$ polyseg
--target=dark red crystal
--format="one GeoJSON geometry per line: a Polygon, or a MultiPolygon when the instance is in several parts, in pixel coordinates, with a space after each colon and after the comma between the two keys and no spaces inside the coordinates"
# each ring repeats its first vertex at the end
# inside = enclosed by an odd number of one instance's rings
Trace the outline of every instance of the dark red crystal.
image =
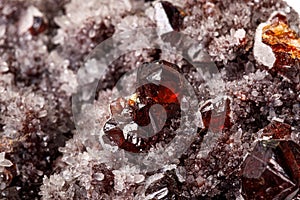
{"type": "Polygon", "coordinates": [[[41,33],[45,31],[46,30],[48,25],[47,24],[43,18],[41,17],[34,17],[33,20],[33,24],[29,30],[30,33],[34,36],[36,36],[41,33]]]}
{"type": "Polygon", "coordinates": [[[224,104],[225,110],[222,112],[218,112],[218,106],[214,105],[211,103],[210,102],[201,109],[202,118],[204,126],[205,129],[209,129],[213,131],[214,132],[219,132],[225,129],[229,129],[232,125],[231,119],[230,116],[231,111],[230,106],[230,100],[227,98],[228,99],[224,100],[225,106],[224,104]],[[212,109],[206,110],[207,107],[212,107],[212,109]]]}

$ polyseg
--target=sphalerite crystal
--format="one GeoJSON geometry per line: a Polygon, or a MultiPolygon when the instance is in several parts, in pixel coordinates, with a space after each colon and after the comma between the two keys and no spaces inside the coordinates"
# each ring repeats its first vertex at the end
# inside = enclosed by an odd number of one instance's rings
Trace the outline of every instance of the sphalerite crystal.
{"type": "MultiPolygon", "coordinates": [[[[110,108],[112,117],[105,125],[103,129],[106,135],[114,144],[127,151],[137,153],[147,151],[158,142],[163,140],[168,141],[174,137],[174,132],[177,128],[181,113],[179,99],[183,96],[181,76],[174,65],[165,61],[160,61],[160,63],[155,65],[163,65],[164,67],[151,71],[152,78],[159,82],[155,83],[148,83],[148,76],[145,76],[144,71],[138,72],[138,86],[134,94],[126,98],[121,97],[117,99],[110,104],[110,108]]],[[[150,68],[154,66],[146,66],[150,68]]]]}
{"type": "Polygon", "coordinates": [[[272,137],[270,138],[274,139],[289,139],[291,135],[291,126],[288,124],[274,120],[271,123],[265,127],[262,132],[262,136],[272,137]]]}
{"type": "Polygon", "coordinates": [[[33,23],[29,30],[30,33],[35,36],[43,32],[47,29],[47,24],[43,18],[43,17],[38,16],[34,16],[33,19],[33,23]]]}
{"type": "Polygon", "coordinates": [[[299,190],[300,172],[300,146],[293,141],[279,140],[271,140],[267,141],[259,141],[250,154],[245,160],[242,166],[242,193],[245,199],[291,199],[296,196],[299,190]]]}
{"type": "Polygon", "coordinates": [[[262,140],[258,141],[252,151],[245,159],[242,165],[241,175],[242,183],[242,194],[246,200],[251,199],[291,199],[296,196],[299,190],[300,182],[300,145],[291,140],[284,140],[283,138],[290,136],[291,131],[289,125],[279,122],[274,121],[262,130],[262,136],[268,136],[274,139],[262,140]]]}
{"type": "Polygon", "coordinates": [[[230,116],[231,112],[230,105],[230,99],[227,98],[216,104],[209,102],[202,107],[200,111],[201,112],[203,124],[205,129],[209,129],[216,133],[222,132],[225,129],[229,129],[232,125],[231,119],[230,116]],[[220,111],[220,107],[224,109],[222,111],[220,111]]]}

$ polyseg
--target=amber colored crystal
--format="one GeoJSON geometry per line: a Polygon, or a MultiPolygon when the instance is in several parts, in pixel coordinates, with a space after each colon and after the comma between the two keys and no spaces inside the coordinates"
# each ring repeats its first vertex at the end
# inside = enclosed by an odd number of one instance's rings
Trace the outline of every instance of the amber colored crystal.
{"type": "Polygon", "coordinates": [[[293,59],[298,58],[300,57],[300,40],[297,35],[295,31],[291,30],[288,25],[285,17],[281,15],[276,15],[273,19],[271,23],[263,28],[263,34],[262,36],[263,42],[271,46],[274,52],[278,53],[280,52],[289,54],[293,59]]]}
{"type": "Polygon", "coordinates": [[[280,14],[276,14],[278,15],[274,16],[270,23],[263,28],[262,39],[263,42],[271,47],[275,55],[276,59],[273,67],[275,72],[278,72],[284,76],[285,76],[293,81],[299,82],[300,71],[299,67],[300,51],[300,40],[297,35],[295,31],[290,28],[287,22],[286,17],[280,14]]]}

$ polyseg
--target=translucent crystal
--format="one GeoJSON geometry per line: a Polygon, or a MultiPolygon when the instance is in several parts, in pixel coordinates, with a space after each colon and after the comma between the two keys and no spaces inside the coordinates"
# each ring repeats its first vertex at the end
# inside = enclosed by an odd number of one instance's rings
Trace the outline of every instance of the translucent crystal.
{"type": "Polygon", "coordinates": [[[268,24],[262,23],[264,24],[260,24],[256,30],[254,46],[254,56],[258,62],[270,68],[272,68],[276,60],[276,58],[272,50],[272,48],[262,42],[262,36],[263,28],[268,24]]]}

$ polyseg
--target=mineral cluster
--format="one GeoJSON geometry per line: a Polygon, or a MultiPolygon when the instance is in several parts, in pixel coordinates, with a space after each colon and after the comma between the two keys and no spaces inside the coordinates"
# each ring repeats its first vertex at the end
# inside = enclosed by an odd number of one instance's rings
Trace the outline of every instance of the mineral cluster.
{"type": "MultiPolygon", "coordinates": [[[[115,199],[137,200],[154,199],[246,199],[300,199],[300,63],[299,14],[283,0],[170,0],[159,1],[145,0],[29,0],[0,0],[0,199],[115,199]],[[99,71],[98,62],[88,57],[99,44],[109,38],[119,37],[122,33],[127,44],[136,45],[136,49],[121,56],[108,66],[100,80],[92,103],[81,108],[84,117],[76,118],[72,112],[72,97],[84,81],[94,77],[78,75],[83,66],[92,74],[99,71]],[[132,37],[123,34],[144,28],[155,29],[161,35],[174,31],[185,35],[198,43],[185,54],[199,50],[200,62],[206,66],[212,63],[218,70],[214,77],[206,78],[207,74],[202,74],[182,55],[155,49],[140,49],[139,43],[147,42],[139,34],[132,37]],[[157,72],[153,78],[163,79],[166,84],[141,83],[130,95],[113,98],[115,86],[121,77],[128,72],[150,63],[155,66],[165,66],[161,73],[157,72]],[[181,130],[180,119],[184,119],[185,126],[196,133],[184,152],[172,161],[155,170],[145,170],[156,163],[149,158],[157,153],[156,162],[164,163],[171,152],[166,151],[166,147],[176,136],[176,131],[181,130]],[[183,78],[194,91],[198,104],[190,105],[182,83],[183,78]],[[144,167],[132,164],[130,154],[149,153],[140,160],[144,167]],[[192,108],[196,110],[194,118],[185,118],[185,109],[192,108]]],[[[176,148],[186,144],[179,139],[176,148]]],[[[123,88],[131,88],[130,79],[123,88]]]]}

